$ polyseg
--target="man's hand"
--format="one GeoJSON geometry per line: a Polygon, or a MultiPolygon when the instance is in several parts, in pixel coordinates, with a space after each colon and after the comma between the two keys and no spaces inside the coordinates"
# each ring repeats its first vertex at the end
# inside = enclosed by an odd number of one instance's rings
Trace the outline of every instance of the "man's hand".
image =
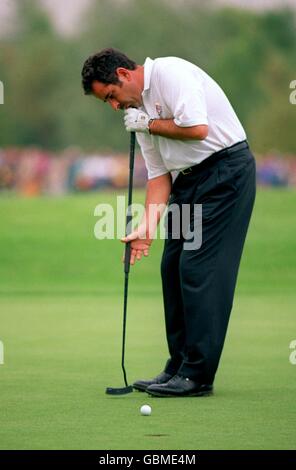
{"type": "Polygon", "coordinates": [[[129,108],[125,111],[124,122],[127,131],[130,132],[149,132],[149,123],[150,117],[144,112],[138,109],[134,108],[129,108]]]}
{"type": "MultiPolygon", "coordinates": [[[[124,243],[131,242],[131,250],[130,265],[134,265],[136,260],[141,260],[142,256],[148,257],[149,253],[149,250],[152,240],[145,237],[145,228],[141,227],[137,227],[139,228],[127,236],[120,240],[124,243]]],[[[124,262],[124,256],[123,259],[124,262]]]]}

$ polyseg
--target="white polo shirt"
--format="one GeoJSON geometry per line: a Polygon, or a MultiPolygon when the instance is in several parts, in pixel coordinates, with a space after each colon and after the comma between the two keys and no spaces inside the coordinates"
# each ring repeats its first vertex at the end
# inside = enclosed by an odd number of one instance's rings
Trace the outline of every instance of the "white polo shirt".
{"type": "Polygon", "coordinates": [[[189,127],[197,125],[208,125],[208,137],[203,140],[178,140],[142,133],[137,133],[137,138],[147,167],[149,180],[171,171],[184,169],[199,163],[215,152],[246,139],[246,134],[227,97],[217,83],[201,69],[192,63],[176,57],[166,57],[153,60],[147,58],[144,65],[144,89],[142,93],[143,103],[142,109],[152,118],[161,119],[174,119],[175,124],[182,127],[189,127]]]}

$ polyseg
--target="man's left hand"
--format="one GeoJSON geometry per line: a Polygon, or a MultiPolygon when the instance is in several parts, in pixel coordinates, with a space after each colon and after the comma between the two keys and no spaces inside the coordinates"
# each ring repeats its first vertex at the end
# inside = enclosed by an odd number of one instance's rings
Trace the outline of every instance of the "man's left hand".
{"type": "Polygon", "coordinates": [[[145,112],[135,108],[129,108],[125,111],[124,122],[127,131],[130,132],[149,132],[149,123],[150,117],[145,112]]]}

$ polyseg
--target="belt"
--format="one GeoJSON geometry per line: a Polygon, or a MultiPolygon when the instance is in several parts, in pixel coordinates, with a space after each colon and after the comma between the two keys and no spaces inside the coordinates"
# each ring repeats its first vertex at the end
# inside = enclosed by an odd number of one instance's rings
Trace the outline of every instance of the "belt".
{"type": "Polygon", "coordinates": [[[183,170],[179,170],[182,175],[188,175],[210,164],[214,161],[222,158],[233,153],[244,149],[249,148],[248,142],[245,140],[246,141],[239,142],[229,147],[220,150],[212,154],[200,163],[191,167],[189,167],[183,170]]]}

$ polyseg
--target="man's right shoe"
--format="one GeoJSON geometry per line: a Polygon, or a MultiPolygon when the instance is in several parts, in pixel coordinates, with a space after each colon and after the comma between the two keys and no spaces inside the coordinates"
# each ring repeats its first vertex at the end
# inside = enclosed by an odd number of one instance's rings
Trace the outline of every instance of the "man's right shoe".
{"type": "Polygon", "coordinates": [[[213,384],[201,384],[193,380],[183,376],[177,374],[166,383],[160,384],[154,384],[148,387],[146,391],[150,395],[158,397],[199,397],[208,396],[213,394],[213,384]]]}
{"type": "Polygon", "coordinates": [[[151,385],[156,384],[160,384],[167,383],[172,377],[172,375],[165,372],[161,372],[159,375],[152,379],[148,380],[139,380],[134,383],[133,384],[133,388],[139,391],[144,392],[145,392],[147,388],[151,385]]]}

